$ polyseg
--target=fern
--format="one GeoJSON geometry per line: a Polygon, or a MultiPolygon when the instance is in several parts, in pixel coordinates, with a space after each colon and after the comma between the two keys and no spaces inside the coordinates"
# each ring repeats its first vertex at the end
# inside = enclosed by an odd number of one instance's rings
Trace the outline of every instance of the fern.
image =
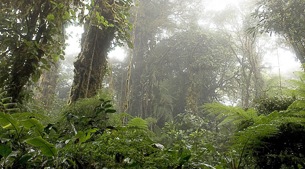
{"type": "Polygon", "coordinates": [[[147,130],[148,129],[148,125],[147,121],[146,121],[141,118],[139,118],[137,117],[132,119],[128,122],[127,127],[132,128],[147,130]]]}
{"type": "Polygon", "coordinates": [[[0,112],[18,112],[19,110],[19,108],[17,108],[17,103],[15,103],[12,101],[12,97],[8,97],[7,94],[7,92],[2,90],[1,88],[0,91],[0,112]]]}
{"type": "MultiPolygon", "coordinates": [[[[242,159],[248,159],[243,157],[249,157],[249,155],[253,155],[259,162],[260,158],[256,154],[263,152],[264,153],[270,150],[265,147],[272,143],[267,143],[264,141],[270,141],[283,138],[282,130],[286,130],[290,123],[293,126],[299,126],[305,130],[305,100],[297,100],[289,106],[287,110],[283,111],[273,111],[272,113],[268,114],[257,115],[256,111],[254,109],[250,109],[246,111],[238,107],[227,106],[217,103],[207,104],[203,106],[204,112],[207,116],[216,118],[220,122],[218,126],[229,125],[233,125],[237,126],[237,131],[234,135],[232,139],[232,144],[231,149],[240,153],[240,164],[242,161],[242,159]],[[245,125],[242,124],[245,122],[252,122],[245,125]]],[[[280,154],[286,152],[287,147],[283,146],[283,151],[280,146],[280,148],[272,154],[276,159],[280,158],[280,154]]],[[[275,147],[281,145],[281,142],[275,145],[275,147]]],[[[301,137],[298,141],[302,141],[301,137]]],[[[295,159],[293,163],[297,163],[295,159]]],[[[285,138],[288,140],[291,138],[285,138]]]]}
{"type": "Polygon", "coordinates": [[[246,122],[250,122],[258,120],[259,116],[257,114],[255,110],[251,109],[246,110],[246,111],[239,107],[227,106],[224,105],[219,103],[209,103],[211,104],[206,104],[202,107],[204,111],[203,113],[207,115],[208,117],[212,118],[214,117],[217,121],[221,122],[217,125],[220,126],[232,125],[238,126],[238,128],[242,127],[243,129],[243,124],[246,122]]]}

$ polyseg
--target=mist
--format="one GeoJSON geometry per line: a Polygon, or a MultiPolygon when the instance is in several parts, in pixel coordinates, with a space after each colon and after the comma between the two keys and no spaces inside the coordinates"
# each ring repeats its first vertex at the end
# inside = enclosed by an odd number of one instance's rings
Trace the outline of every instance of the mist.
{"type": "Polygon", "coordinates": [[[58,0],[34,3],[23,0],[18,3],[6,1],[0,6],[0,127],[0,168],[172,168],[176,169],[189,168],[233,169],[244,168],[305,168],[304,156],[305,152],[304,95],[305,29],[304,2],[300,0],[277,1],[249,0],[99,0],[88,1],[84,0],[62,2],[58,0]]]}

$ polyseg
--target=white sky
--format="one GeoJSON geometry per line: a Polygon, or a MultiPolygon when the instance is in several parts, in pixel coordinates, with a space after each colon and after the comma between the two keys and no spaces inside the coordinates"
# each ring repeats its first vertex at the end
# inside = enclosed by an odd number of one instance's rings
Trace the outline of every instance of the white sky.
{"type": "Polygon", "coordinates": [[[67,44],[65,51],[66,55],[77,54],[81,51],[80,42],[81,36],[83,32],[83,27],[77,26],[71,26],[67,28],[66,31],[68,35],[67,44]]]}
{"type": "MultiPolygon", "coordinates": [[[[66,49],[65,50],[66,56],[70,55],[77,56],[77,54],[81,51],[80,42],[81,36],[84,30],[83,31],[83,27],[77,26],[71,26],[67,28],[66,31],[69,35],[68,36],[66,49]]],[[[115,58],[119,60],[119,61],[123,61],[126,56],[126,55],[123,49],[121,48],[117,48],[114,50],[110,51],[109,56],[111,58],[115,58]]]]}
{"type": "Polygon", "coordinates": [[[227,6],[232,5],[238,7],[238,3],[239,5],[240,0],[209,0],[211,1],[206,0],[205,4],[204,2],[205,8],[205,9],[209,10],[218,11],[225,9],[227,6]]]}
{"type": "Polygon", "coordinates": [[[274,51],[268,51],[265,56],[263,62],[263,64],[267,66],[271,66],[271,68],[270,73],[274,74],[278,74],[280,68],[280,72],[282,76],[288,77],[293,76],[293,73],[299,71],[301,71],[301,65],[297,60],[295,56],[291,51],[283,49],[284,48],[278,48],[274,51]]]}

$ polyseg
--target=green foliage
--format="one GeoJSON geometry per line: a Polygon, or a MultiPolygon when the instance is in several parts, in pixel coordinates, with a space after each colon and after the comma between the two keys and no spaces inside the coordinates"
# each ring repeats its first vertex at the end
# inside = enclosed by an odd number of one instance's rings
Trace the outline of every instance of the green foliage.
{"type": "Polygon", "coordinates": [[[7,145],[5,145],[1,144],[0,147],[0,155],[5,158],[6,158],[10,155],[12,151],[10,147],[7,145]]]}
{"type": "Polygon", "coordinates": [[[6,94],[7,96],[7,92],[2,90],[1,88],[0,91],[0,112],[16,112],[20,110],[17,108],[17,104],[13,102],[12,97],[7,97],[6,94]]]}
{"type": "Polygon", "coordinates": [[[55,63],[59,60],[59,58],[63,59],[64,53],[64,41],[65,37],[64,32],[65,25],[70,21],[76,19],[72,12],[82,6],[81,1],[73,1],[71,0],[63,2],[58,0],[48,1],[38,1],[28,0],[13,1],[3,0],[0,6],[0,53],[1,57],[0,72],[0,87],[5,88],[14,101],[21,102],[24,98],[24,87],[31,82],[37,82],[43,70],[48,70],[55,63]]]}
{"type": "Polygon", "coordinates": [[[158,136],[161,138],[161,142],[167,147],[174,151],[179,151],[172,155],[178,157],[177,160],[180,161],[182,166],[186,168],[213,168],[213,166],[221,167],[221,162],[225,160],[223,157],[226,150],[225,144],[229,136],[219,132],[215,132],[215,129],[211,126],[212,122],[203,117],[197,115],[187,114],[181,114],[176,117],[175,121],[166,123],[161,136],[158,136]]]}
{"type": "Polygon", "coordinates": [[[133,1],[131,0],[118,0],[116,1],[92,1],[90,5],[87,5],[87,9],[91,11],[91,17],[89,16],[86,18],[90,23],[92,26],[96,26],[97,27],[103,31],[108,28],[113,28],[116,30],[115,39],[115,45],[121,45],[125,42],[127,43],[130,48],[134,45],[131,42],[130,31],[132,28],[132,26],[128,19],[130,15],[129,9],[133,6],[133,1]]]}
{"type": "Polygon", "coordinates": [[[2,128],[7,129],[11,129],[18,133],[21,130],[19,125],[17,124],[17,120],[13,118],[10,114],[2,113],[1,111],[0,116],[0,123],[2,128]]]}
{"type": "Polygon", "coordinates": [[[127,127],[134,128],[136,128],[146,130],[148,129],[148,126],[147,121],[144,120],[140,118],[134,118],[132,119],[128,122],[127,127]]]}
{"type": "Polygon", "coordinates": [[[283,96],[279,97],[276,96],[272,97],[264,97],[254,100],[254,106],[258,113],[261,114],[266,114],[266,115],[271,113],[275,111],[280,111],[287,110],[287,108],[297,99],[294,97],[287,97],[283,96]]]}
{"type": "Polygon", "coordinates": [[[56,148],[51,144],[42,138],[42,137],[39,136],[34,138],[30,138],[24,141],[26,142],[26,143],[33,146],[34,147],[36,147],[40,149],[43,155],[50,157],[52,157],[56,156],[57,152],[56,148]]]}
{"type": "Polygon", "coordinates": [[[284,37],[288,43],[292,46],[295,52],[297,57],[301,63],[305,63],[304,53],[305,53],[304,43],[305,41],[304,37],[305,33],[304,29],[305,25],[304,26],[305,21],[304,10],[303,5],[304,7],[305,3],[303,0],[288,0],[284,1],[268,0],[260,0],[257,5],[255,12],[253,14],[257,19],[259,21],[255,29],[260,29],[261,32],[266,32],[271,34],[273,33],[277,33],[284,37]]]}
{"type": "Polygon", "coordinates": [[[46,163],[46,165],[52,165],[52,161],[46,157],[55,157],[57,151],[54,145],[46,141],[46,139],[48,136],[45,130],[45,126],[34,116],[40,117],[40,115],[23,113],[27,115],[24,115],[21,113],[9,114],[1,112],[0,115],[0,126],[2,127],[0,137],[1,147],[1,167],[10,167],[14,168],[35,166],[35,163],[46,163]],[[32,151],[34,148],[36,151],[32,151]],[[28,115],[28,117],[25,116],[28,115]]]}
{"type": "Polygon", "coordinates": [[[259,168],[268,168],[272,169],[279,168],[303,168],[305,165],[304,157],[305,153],[304,141],[305,139],[304,134],[305,136],[305,128],[303,124],[302,125],[294,123],[287,123],[282,125],[278,127],[279,132],[270,137],[262,137],[260,141],[261,144],[253,148],[253,155],[256,161],[259,168]]]}
{"type": "Polygon", "coordinates": [[[255,110],[252,109],[244,110],[240,107],[226,106],[222,104],[216,103],[212,103],[208,104],[203,105],[203,113],[207,115],[208,117],[212,117],[219,122],[218,126],[221,127],[229,128],[233,126],[237,126],[237,130],[242,130],[240,129],[246,128],[251,125],[259,118],[255,110]]]}
{"type": "Polygon", "coordinates": [[[65,110],[64,111],[64,120],[66,124],[67,125],[72,127],[75,133],[80,130],[81,131],[87,130],[88,129],[97,128],[101,130],[105,129],[106,127],[106,123],[108,119],[107,114],[112,114],[116,112],[116,111],[113,107],[110,100],[98,99],[95,96],[94,98],[82,99],[71,105],[65,110]]]}
{"type": "Polygon", "coordinates": [[[257,103],[258,111],[263,112],[258,115],[254,109],[248,110],[246,111],[240,108],[236,107],[225,106],[220,104],[208,104],[204,105],[204,109],[208,116],[212,116],[219,121],[219,126],[223,125],[228,126],[232,125],[238,127],[234,135],[231,140],[230,152],[238,152],[234,156],[237,162],[237,166],[251,168],[255,166],[271,168],[279,168],[282,166],[290,167],[304,164],[300,159],[305,153],[303,150],[303,137],[297,137],[297,135],[302,135],[305,125],[303,108],[305,104],[303,100],[297,100],[291,97],[280,99],[278,98],[262,100],[257,103]],[[297,145],[296,147],[291,144],[287,145],[289,141],[297,145]]]}

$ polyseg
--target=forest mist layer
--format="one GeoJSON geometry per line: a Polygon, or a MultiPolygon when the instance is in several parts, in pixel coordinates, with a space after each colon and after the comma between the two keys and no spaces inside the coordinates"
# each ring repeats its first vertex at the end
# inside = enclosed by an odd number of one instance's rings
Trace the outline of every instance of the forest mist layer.
{"type": "Polygon", "coordinates": [[[68,0],[64,2],[60,0],[1,0],[0,9],[0,168],[195,168],[230,169],[253,168],[305,168],[304,78],[305,46],[305,2],[301,0],[241,0],[235,1],[175,0],[68,0]]]}

